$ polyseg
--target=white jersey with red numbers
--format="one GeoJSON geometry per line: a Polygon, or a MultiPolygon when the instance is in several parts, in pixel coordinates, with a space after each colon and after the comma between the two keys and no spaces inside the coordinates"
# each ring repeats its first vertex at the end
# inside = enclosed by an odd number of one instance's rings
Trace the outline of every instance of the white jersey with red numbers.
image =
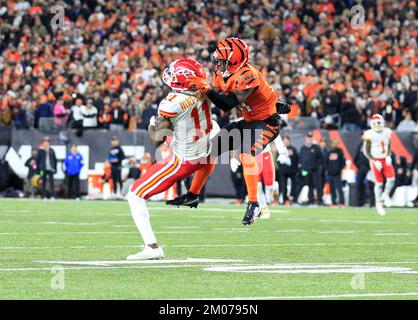
{"type": "Polygon", "coordinates": [[[176,155],[185,160],[191,160],[206,156],[210,153],[211,146],[210,141],[210,135],[213,125],[211,115],[210,105],[203,93],[198,93],[194,95],[190,95],[176,92],[172,92],[164,99],[160,103],[158,109],[158,115],[170,119],[173,126],[173,138],[170,147],[176,155]]]}
{"type": "Polygon", "coordinates": [[[392,131],[391,129],[384,127],[381,132],[377,132],[371,129],[367,130],[364,134],[363,139],[371,142],[371,150],[370,152],[373,159],[385,159],[388,155],[388,151],[390,146],[390,142],[392,131]]]}

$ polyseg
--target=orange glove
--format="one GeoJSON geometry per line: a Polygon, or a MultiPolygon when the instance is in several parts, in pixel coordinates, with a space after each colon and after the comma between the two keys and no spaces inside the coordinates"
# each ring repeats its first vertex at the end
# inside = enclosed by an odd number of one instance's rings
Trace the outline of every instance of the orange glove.
{"type": "Polygon", "coordinates": [[[192,77],[194,78],[190,78],[186,79],[185,83],[188,87],[189,90],[194,91],[199,91],[205,93],[211,90],[212,88],[211,86],[206,79],[197,77],[192,77]]]}

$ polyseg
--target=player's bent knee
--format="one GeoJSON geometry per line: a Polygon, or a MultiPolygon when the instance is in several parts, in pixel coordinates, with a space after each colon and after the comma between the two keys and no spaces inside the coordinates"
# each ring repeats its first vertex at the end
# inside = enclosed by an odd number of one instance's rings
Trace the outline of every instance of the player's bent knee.
{"type": "Polygon", "coordinates": [[[139,196],[140,195],[135,194],[131,189],[131,192],[130,190],[126,196],[126,200],[127,198],[128,202],[137,201],[137,199],[142,199],[146,200],[144,198],[139,196]]]}

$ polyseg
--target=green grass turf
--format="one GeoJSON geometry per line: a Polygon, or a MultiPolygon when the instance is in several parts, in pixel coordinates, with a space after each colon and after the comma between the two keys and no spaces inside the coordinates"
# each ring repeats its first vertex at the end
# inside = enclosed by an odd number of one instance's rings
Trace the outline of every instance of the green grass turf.
{"type": "Polygon", "coordinates": [[[417,231],[418,213],[416,209],[388,209],[385,217],[379,217],[373,209],[341,209],[273,207],[272,219],[259,221],[253,226],[245,227],[240,224],[245,207],[232,205],[201,205],[197,210],[170,208],[160,203],[150,203],[152,222],[159,242],[165,247],[166,259],[180,261],[163,264],[159,261],[151,264],[117,264],[110,262],[106,265],[65,264],[59,261],[120,261],[130,254],[137,252],[141,243],[126,202],[91,202],[12,200],[2,199],[0,205],[0,299],[172,299],[290,297],[353,299],[418,299],[418,260],[417,231]],[[330,272],[348,266],[335,264],[353,264],[364,267],[390,267],[407,268],[417,273],[382,272],[354,273],[330,272]],[[204,270],[210,267],[251,266],[259,271],[259,265],[270,266],[269,272],[221,272],[204,270]],[[58,276],[50,268],[58,265],[64,268],[64,289],[53,289],[50,281],[58,276]],[[289,269],[289,264],[307,269],[300,264],[322,264],[316,267],[321,273],[301,273],[299,269],[289,269]],[[198,261],[183,261],[188,258],[203,259],[242,260],[237,262],[221,261],[210,262],[198,261]],[[352,287],[352,278],[359,279],[362,289],[352,287]],[[364,287],[360,281],[364,275],[364,287]],[[416,295],[397,295],[406,293],[416,295]]]}

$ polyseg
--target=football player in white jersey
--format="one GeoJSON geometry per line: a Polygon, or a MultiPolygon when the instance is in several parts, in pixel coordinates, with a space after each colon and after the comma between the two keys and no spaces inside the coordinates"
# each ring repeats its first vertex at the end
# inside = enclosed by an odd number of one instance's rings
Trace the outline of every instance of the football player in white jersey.
{"type": "MultiPolygon", "coordinates": [[[[205,95],[199,92],[190,92],[185,84],[187,77],[206,76],[201,66],[197,61],[187,58],[180,58],[172,63],[163,73],[163,80],[173,91],[160,102],[158,109],[158,117],[150,120],[149,131],[151,139],[157,147],[164,142],[169,134],[174,134],[170,146],[172,152],[170,156],[153,164],[144,175],[133,183],[127,196],[133,219],[145,244],[144,249],[138,253],[128,256],[127,260],[140,260],[164,258],[164,251],[158,244],[150,223],[149,211],[146,205],[146,200],[154,195],[165,191],[178,181],[194,173],[200,181],[206,181],[214,168],[214,161],[210,161],[209,156],[211,149],[211,131],[215,134],[219,127],[216,123],[212,122],[210,104],[205,95]]],[[[202,183],[191,185],[190,192],[194,197],[188,205],[196,207],[202,183]],[[196,196],[197,200],[192,202],[196,196]]]]}
{"type": "Polygon", "coordinates": [[[378,114],[376,114],[371,117],[370,122],[371,129],[364,132],[363,138],[364,142],[363,147],[363,152],[370,161],[370,166],[374,176],[375,180],[374,192],[375,194],[376,208],[379,215],[385,215],[383,204],[389,206],[389,194],[394,184],[395,176],[395,172],[392,163],[390,145],[391,133],[392,133],[391,129],[384,127],[384,120],[382,116],[378,114]],[[384,190],[383,190],[384,177],[386,181],[384,190]]]}

